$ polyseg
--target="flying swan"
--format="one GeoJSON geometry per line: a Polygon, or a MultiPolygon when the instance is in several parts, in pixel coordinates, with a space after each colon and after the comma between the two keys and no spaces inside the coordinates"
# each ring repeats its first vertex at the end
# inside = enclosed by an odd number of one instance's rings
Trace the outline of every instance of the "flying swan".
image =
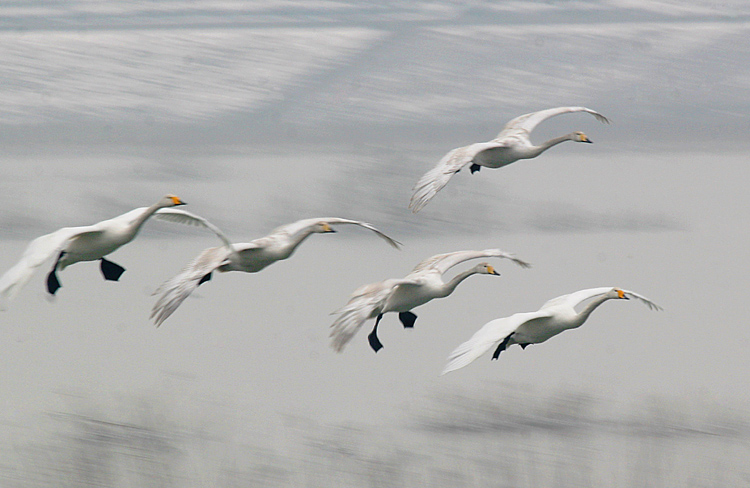
{"type": "MultiPolygon", "coordinates": [[[[254,240],[248,243],[231,243],[222,231],[211,224],[211,228],[224,243],[222,247],[214,247],[206,249],[184,268],[180,273],[163,283],[153,294],[160,295],[150,314],[157,327],[161,325],[199,285],[211,279],[213,272],[241,271],[251,273],[258,272],[276,261],[287,259],[306,238],[315,233],[336,233],[332,226],[342,224],[354,224],[372,231],[395,248],[399,248],[400,243],[391,238],[368,223],[340,218],[311,218],[297,221],[277,228],[268,235],[254,240]]],[[[173,214],[160,216],[160,218],[181,222],[180,215],[188,212],[175,211],[173,214]]]]}
{"type": "Polygon", "coordinates": [[[435,167],[423,175],[413,188],[414,193],[408,206],[415,213],[422,209],[449,181],[451,177],[465,166],[471,163],[470,170],[472,174],[480,170],[482,166],[490,168],[499,168],[521,159],[535,158],[551,147],[566,141],[571,141],[589,143],[593,142],[582,132],[578,131],[552,139],[538,146],[532,144],[529,137],[531,132],[538,124],[547,119],[564,113],[583,112],[591,114],[602,123],[609,123],[608,119],[597,112],[585,107],[558,107],[522,115],[508,122],[496,138],[488,142],[475,143],[470,145],[453,149],[444,156],[435,167]]]}
{"type": "Polygon", "coordinates": [[[601,287],[578,291],[549,300],[536,312],[517,313],[511,316],[490,321],[475,333],[470,339],[459,346],[450,354],[447,364],[441,375],[464,367],[491,349],[496,348],[491,359],[496,360],[502,351],[511,345],[518,344],[524,349],[528,345],[541,343],[566,330],[580,327],[598,306],[610,299],[638,299],[654,310],[663,309],[647,298],[634,292],[610,287],[601,287]],[[588,300],[592,300],[579,312],[576,312],[575,307],[588,300]]]}
{"type": "Polygon", "coordinates": [[[528,263],[516,258],[511,254],[494,248],[480,251],[472,250],[452,252],[433,256],[422,261],[403,279],[389,279],[376,283],[362,286],[354,292],[346,305],[332,314],[340,314],[331,327],[332,348],[338,352],[342,351],[345,346],[368,319],[376,318],[376,322],[368,338],[371,347],[377,353],[383,346],[377,336],[377,327],[383,315],[388,312],[398,312],[399,319],[405,328],[412,328],[417,317],[411,310],[433,299],[446,297],[451,294],[460,283],[471,275],[480,274],[499,275],[492,266],[484,262],[458,274],[448,282],[444,282],[442,276],[449,268],[468,260],[487,257],[507,258],[524,268],[531,267],[528,263]]]}
{"type": "MultiPolygon", "coordinates": [[[[58,256],[52,269],[47,275],[46,286],[49,293],[54,295],[61,286],[57,273],[77,262],[99,260],[101,272],[106,280],[117,281],[126,269],[108,260],[104,257],[134,239],[142,226],[151,216],[178,210],[169,208],[186,204],[175,195],[166,195],[150,207],[137,208],[117,217],[88,226],[62,228],[52,233],[41,236],[30,242],[19,261],[0,278],[0,299],[11,300],[31,277],[36,269],[52,256],[58,256]]],[[[191,223],[197,225],[204,225],[201,218],[194,216],[197,220],[191,223]]]]}

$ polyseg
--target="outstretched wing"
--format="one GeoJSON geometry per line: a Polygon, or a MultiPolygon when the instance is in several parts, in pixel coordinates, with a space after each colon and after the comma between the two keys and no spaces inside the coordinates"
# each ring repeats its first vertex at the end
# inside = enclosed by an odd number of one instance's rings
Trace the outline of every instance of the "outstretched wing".
{"type": "Polygon", "coordinates": [[[408,207],[415,213],[422,209],[449,181],[452,176],[472,161],[478,152],[485,150],[491,147],[501,147],[503,144],[491,143],[477,143],[462,147],[456,148],[448,152],[438,163],[435,167],[424,174],[418,181],[413,188],[413,193],[408,207]]]}
{"type": "Polygon", "coordinates": [[[649,309],[658,311],[663,309],[663,308],[644,296],[632,291],[626,290],[622,290],[626,297],[636,299],[644,303],[649,309]]]}
{"type": "MultiPolygon", "coordinates": [[[[541,310],[562,304],[575,308],[583,302],[596,297],[603,295],[612,291],[615,287],[599,287],[597,288],[585,289],[570,294],[557,297],[547,301],[541,308],[541,310]]],[[[662,310],[662,308],[649,299],[641,295],[631,291],[621,289],[627,298],[633,298],[642,302],[652,310],[662,310]]]]}
{"type": "Polygon", "coordinates": [[[341,352],[345,346],[352,338],[367,320],[378,315],[383,308],[391,292],[398,285],[412,282],[412,280],[400,279],[390,279],[380,282],[362,286],[355,291],[346,305],[333,313],[339,315],[332,325],[330,335],[332,348],[337,352],[341,352]]]}
{"type": "Polygon", "coordinates": [[[192,225],[206,228],[215,233],[217,237],[221,240],[228,249],[232,249],[232,244],[226,235],[216,226],[204,218],[195,214],[180,209],[172,208],[161,208],[155,212],[154,217],[159,218],[157,219],[188,225],[192,225]]]}
{"type": "Polygon", "coordinates": [[[548,312],[542,311],[518,313],[511,316],[490,321],[481,328],[467,341],[458,346],[448,357],[448,362],[441,375],[461,368],[471,363],[482,355],[498,345],[522,325],[532,320],[549,316],[548,312]]]}
{"type": "Polygon", "coordinates": [[[325,221],[330,225],[349,224],[360,226],[373,232],[380,237],[385,240],[388,244],[397,249],[402,245],[400,242],[395,240],[370,224],[365,222],[358,221],[340,218],[330,218],[321,219],[325,221]]]}
{"type": "Polygon", "coordinates": [[[496,249],[488,249],[484,250],[472,250],[458,251],[436,255],[426,259],[419,263],[412,271],[410,275],[423,272],[426,270],[436,270],[442,274],[452,267],[463,262],[468,260],[486,257],[495,257],[509,259],[518,265],[524,268],[529,268],[531,265],[525,261],[515,258],[513,254],[496,249]]]}
{"type": "Polygon", "coordinates": [[[319,217],[300,220],[292,223],[281,226],[273,230],[266,238],[275,238],[275,236],[293,236],[298,233],[306,231],[311,227],[315,226],[322,223],[326,223],[330,225],[349,224],[357,225],[373,232],[395,248],[398,249],[401,243],[395,240],[370,224],[365,222],[333,217],[319,217]]]}
{"type": "Polygon", "coordinates": [[[550,118],[561,114],[577,112],[585,112],[591,114],[598,120],[603,123],[609,123],[609,120],[601,114],[595,111],[585,107],[560,107],[548,109],[526,114],[517,117],[508,122],[503,129],[494,140],[498,140],[517,135],[521,132],[528,136],[535,127],[540,123],[550,118]]]}
{"type": "Polygon", "coordinates": [[[30,242],[19,261],[0,278],[0,298],[11,300],[17,293],[28,281],[39,266],[64,248],[70,238],[88,232],[99,232],[92,226],[84,226],[82,227],[69,227],[60,229],[52,233],[38,237],[30,242]]]}
{"type": "Polygon", "coordinates": [[[230,256],[230,251],[224,247],[207,248],[192,261],[177,275],[166,281],[152,294],[161,295],[153,307],[150,316],[158,328],[201,283],[208,275],[216,270],[230,256]]]}

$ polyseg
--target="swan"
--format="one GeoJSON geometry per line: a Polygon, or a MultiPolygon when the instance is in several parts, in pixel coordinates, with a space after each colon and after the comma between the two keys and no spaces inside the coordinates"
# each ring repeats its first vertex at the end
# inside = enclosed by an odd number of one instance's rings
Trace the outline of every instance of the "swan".
{"type": "MultiPolygon", "coordinates": [[[[258,272],[277,261],[289,258],[295,250],[306,238],[315,233],[334,233],[333,225],[351,224],[363,227],[373,232],[397,249],[401,244],[368,223],[340,218],[310,218],[291,223],[277,228],[268,235],[254,240],[248,243],[231,243],[222,231],[214,226],[210,227],[223,242],[224,246],[205,249],[178,274],[161,285],[152,295],[160,295],[152,309],[151,316],[158,328],[198,286],[211,279],[213,272],[241,271],[249,273],[258,272]]],[[[182,222],[180,215],[188,212],[176,211],[170,214],[161,215],[160,218],[182,222]]]]}
{"type": "Polygon", "coordinates": [[[433,299],[448,297],[462,281],[474,274],[485,274],[499,276],[494,267],[484,262],[458,274],[448,282],[443,281],[442,275],[449,269],[456,265],[468,260],[486,257],[495,257],[509,259],[525,269],[531,266],[527,263],[516,258],[512,254],[496,249],[458,251],[435,255],[420,262],[408,275],[401,279],[389,279],[376,283],[362,286],[354,292],[346,305],[333,313],[340,315],[331,326],[332,348],[338,352],[342,351],[345,346],[368,319],[377,318],[368,340],[373,350],[377,352],[383,347],[377,336],[377,327],[383,315],[388,312],[398,312],[400,320],[405,328],[412,328],[417,317],[411,310],[433,299]]]}
{"type": "Polygon", "coordinates": [[[519,344],[524,350],[528,345],[541,343],[566,330],[580,327],[598,306],[610,299],[626,299],[634,298],[640,300],[653,310],[663,309],[647,298],[634,292],[612,287],[601,287],[582,290],[549,300],[536,312],[517,313],[511,316],[490,321],[481,328],[467,341],[456,348],[449,356],[448,363],[442,373],[444,374],[464,367],[494,347],[496,348],[491,359],[496,360],[502,351],[513,344],[519,344]],[[575,307],[588,300],[591,300],[580,312],[576,312],[575,307]]]}
{"type": "Polygon", "coordinates": [[[421,177],[413,188],[414,193],[408,206],[415,213],[422,209],[449,181],[451,177],[471,162],[470,170],[472,174],[480,170],[482,166],[490,168],[499,168],[521,159],[535,158],[548,149],[562,142],[569,141],[588,143],[593,142],[582,132],[578,131],[552,139],[538,146],[532,144],[529,137],[531,132],[538,124],[547,119],[564,113],[583,112],[591,114],[602,123],[609,123],[608,119],[599,113],[585,107],[558,107],[522,115],[509,121],[495,139],[487,142],[476,143],[449,151],[436,166],[421,177]]]}
{"type": "MultiPolygon", "coordinates": [[[[126,269],[104,257],[134,239],[142,226],[150,217],[158,213],[173,210],[167,207],[186,205],[181,199],[173,195],[167,195],[149,207],[137,208],[117,217],[88,226],[74,227],[66,227],[32,240],[25,250],[19,262],[7,271],[0,279],[0,298],[7,300],[12,299],[33,274],[35,270],[54,254],[58,255],[52,270],[47,274],[46,287],[52,296],[62,286],[56,273],[77,262],[99,260],[101,272],[106,280],[117,281],[126,269]]],[[[205,225],[196,220],[195,225],[205,225]]]]}

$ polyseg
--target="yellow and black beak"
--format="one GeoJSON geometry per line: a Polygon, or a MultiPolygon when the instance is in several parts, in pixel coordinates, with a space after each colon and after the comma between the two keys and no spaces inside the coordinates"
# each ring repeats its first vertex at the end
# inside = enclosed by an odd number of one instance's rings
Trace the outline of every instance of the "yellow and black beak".
{"type": "Polygon", "coordinates": [[[619,289],[616,290],[619,299],[623,299],[627,300],[630,298],[626,296],[623,290],[619,289]]]}
{"type": "Polygon", "coordinates": [[[173,196],[171,198],[173,203],[175,206],[186,205],[186,202],[182,201],[179,197],[173,196]]]}
{"type": "Polygon", "coordinates": [[[500,276],[500,273],[499,273],[495,270],[493,266],[487,266],[488,275],[489,274],[499,276],[500,276]]]}
{"type": "Polygon", "coordinates": [[[323,231],[326,233],[333,233],[337,232],[336,230],[331,227],[328,223],[324,223],[323,226],[323,231]]]}
{"type": "Polygon", "coordinates": [[[588,143],[593,143],[585,134],[581,134],[580,138],[581,140],[581,142],[588,143]]]}

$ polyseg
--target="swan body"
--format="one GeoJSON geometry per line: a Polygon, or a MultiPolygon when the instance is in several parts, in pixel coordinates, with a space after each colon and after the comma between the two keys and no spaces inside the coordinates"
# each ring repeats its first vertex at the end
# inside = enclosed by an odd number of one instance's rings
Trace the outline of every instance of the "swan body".
{"type": "MultiPolygon", "coordinates": [[[[329,233],[336,232],[332,226],[347,224],[357,225],[373,232],[398,250],[400,244],[368,223],[340,218],[312,218],[297,221],[277,228],[268,235],[254,240],[248,243],[231,243],[222,231],[210,224],[206,226],[212,229],[223,242],[224,246],[205,249],[177,275],[163,283],[153,294],[160,295],[152,310],[151,316],[158,328],[199,285],[211,279],[213,272],[240,271],[250,273],[258,272],[275,262],[289,258],[306,238],[315,233],[329,233]]],[[[180,215],[187,212],[175,211],[171,214],[158,216],[164,219],[180,221],[180,215]]]]}
{"type": "Polygon", "coordinates": [[[472,275],[477,274],[499,275],[489,263],[481,263],[457,275],[449,281],[444,281],[442,276],[449,268],[468,260],[487,257],[507,258],[523,267],[530,267],[528,263],[516,258],[511,254],[495,249],[489,249],[481,251],[472,250],[452,252],[433,256],[419,263],[408,275],[401,279],[391,279],[363,286],[355,291],[346,305],[333,313],[340,315],[331,326],[332,347],[339,353],[368,319],[376,318],[375,326],[368,338],[371,346],[376,352],[383,347],[377,336],[377,327],[383,315],[388,312],[397,312],[404,327],[412,328],[417,317],[411,310],[433,299],[446,297],[451,294],[462,281],[472,275]]]}
{"type": "Polygon", "coordinates": [[[471,173],[479,171],[481,167],[499,168],[521,159],[535,158],[554,145],[567,141],[590,143],[593,142],[582,132],[575,132],[555,138],[537,146],[530,141],[530,134],[537,125],[548,118],[565,113],[584,112],[591,114],[602,123],[609,123],[608,119],[599,113],[585,107],[559,107],[522,115],[509,121],[495,139],[487,142],[476,143],[449,151],[434,168],[424,174],[414,187],[409,207],[415,213],[422,209],[449,181],[453,175],[470,163],[471,173]]]}
{"type": "Polygon", "coordinates": [[[61,286],[56,273],[77,262],[100,260],[102,273],[107,280],[117,281],[124,271],[122,267],[103,258],[135,238],[143,224],[154,214],[185,203],[174,195],[166,195],[152,206],[137,208],[117,217],[87,226],[62,228],[52,233],[41,236],[31,241],[25,250],[20,261],[4,274],[0,279],[0,298],[11,300],[33,274],[35,270],[51,257],[57,254],[57,259],[47,278],[47,291],[54,295],[61,286]]]}
{"type": "Polygon", "coordinates": [[[500,353],[511,345],[518,344],[523,348],[531,344],[539,344],[566,330],[580,327],[587,319],[593,310],[606,301],[612,299],[638,299],[654,310],[662,310],[659,306],[647,298],[634,292],[611,287],[603,287],[583,290],[549,300],[536,312],[517,313],[511,316],[490,321],[477,331],[470,339],[459,346],[449,355],[448,362],[442,374],[462,368],[493,348],[496,349],[491,359],[496,360],[500,353]],[[590,301],[578,313],[575,308],[586,301],[590,301]]]}

